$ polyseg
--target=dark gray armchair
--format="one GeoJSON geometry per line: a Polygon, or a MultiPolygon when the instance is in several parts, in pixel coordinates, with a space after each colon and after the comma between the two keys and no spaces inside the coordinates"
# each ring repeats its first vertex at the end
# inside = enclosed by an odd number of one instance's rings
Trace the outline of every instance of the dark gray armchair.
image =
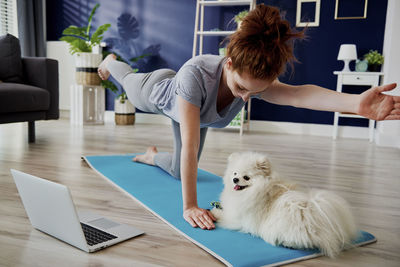
{"type": "Polygon", "coordinates": [[[27,57],[21,58],[20,53],[20,48],[18,39],[8,34],[0,37],[0,123],[28,122],[28,140],[30,143],[35,142],[35,121],[42,120],[59,119],[59,93],[58,70],[58,63],[56,60],[38,57],[27,57]]]}

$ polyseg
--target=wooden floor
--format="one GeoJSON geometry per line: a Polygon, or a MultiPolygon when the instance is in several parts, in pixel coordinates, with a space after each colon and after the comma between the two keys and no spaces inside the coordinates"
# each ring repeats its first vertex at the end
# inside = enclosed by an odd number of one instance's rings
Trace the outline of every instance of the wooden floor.
{"type": "MultiPolygon", "coordinates": [[[[114,154],[141,152],[149,145],[155,145],[162,151],[172,151],[172,135],[169,126],[137,124],[133,126],[117,126],[111,125],[71,127],[68,120],[36,122],[36,144],[27,144],[27,125],[22,123],[0,125],[0,266],[224,266],[218,260],[189,241],[98,175],[81,160],[81,155],[114,154]],[[92,254],[88,254],[40,232],[32,228],[23,207],[10,173],[10,167],[67,185],[70,189],[76,206],[81,209],[89,209],[115,220],[135,226],[145,231],[145,235],[92,254]]],[[[296,266],[400,266],[400,149],[378,147],[365,140],[341,139],[334,141],[330,138],[293,135],[284,135],[250,132],[241,137],[236,131],[210,130],[199,166],[218,175],[223,175],[227,156],[232,152],[251,150],[269,153],[281,174],[304,185],[335,191],[350,202],[361,229],[371,232],[378,238],[377,243],[345,252],[336,260],[323,257],[292,264],[296,266]]]]}

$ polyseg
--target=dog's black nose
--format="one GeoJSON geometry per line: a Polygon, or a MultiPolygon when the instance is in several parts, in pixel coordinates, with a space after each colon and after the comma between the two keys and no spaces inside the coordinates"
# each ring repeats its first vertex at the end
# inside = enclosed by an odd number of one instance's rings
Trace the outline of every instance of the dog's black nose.
{"type": "Polygon", "coordinates": [[[238,178],[234,178],[233,181],[235,184],[239,182],[239,179],[238,178]]]}

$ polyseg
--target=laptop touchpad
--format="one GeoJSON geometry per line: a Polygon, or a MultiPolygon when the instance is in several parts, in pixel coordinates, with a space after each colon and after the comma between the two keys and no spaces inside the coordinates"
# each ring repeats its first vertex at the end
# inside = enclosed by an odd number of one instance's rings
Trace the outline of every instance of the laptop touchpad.
{"type": "Polygon", "coordinates": [[[94,221],[89,221],[88,223],[100,228],[105,229],[111,228],[117,226],[121,225],[105,218],[99,218],[101,219],[92,220],[94,221]]]}

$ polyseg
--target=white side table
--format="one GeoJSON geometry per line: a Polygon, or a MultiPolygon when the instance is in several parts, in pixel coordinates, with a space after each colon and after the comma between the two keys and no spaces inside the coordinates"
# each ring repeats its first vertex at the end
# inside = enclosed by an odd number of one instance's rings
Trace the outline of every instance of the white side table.
{"type": "Polygon", "coordinates": [[[105,91],[102,86],[88,85],[71,85],[70,92],[71,107],[70,112],[70,123],[73,125],[102,124],[104,124],[105,100],[105,91]]]}
{"type": "MultiPolygon", "coordinates": [[[[337,85],[336,92],[342,92],[342,85],[370,85],[371,87],[378,86],[380,78],[384,73],[380,72],[348,72],[334,71],[334,74],[338,76],[337,79],[337,85]]],[[[335,112],[334,118],[333,137],[336,140],[338,133],[338,123],[340,117],[357,118],[366,118],[361,116],[354,114],[335,112]]],[[[372,142],[374,137],[375,120],[369,120],[369,141],[372,142]]]]}

